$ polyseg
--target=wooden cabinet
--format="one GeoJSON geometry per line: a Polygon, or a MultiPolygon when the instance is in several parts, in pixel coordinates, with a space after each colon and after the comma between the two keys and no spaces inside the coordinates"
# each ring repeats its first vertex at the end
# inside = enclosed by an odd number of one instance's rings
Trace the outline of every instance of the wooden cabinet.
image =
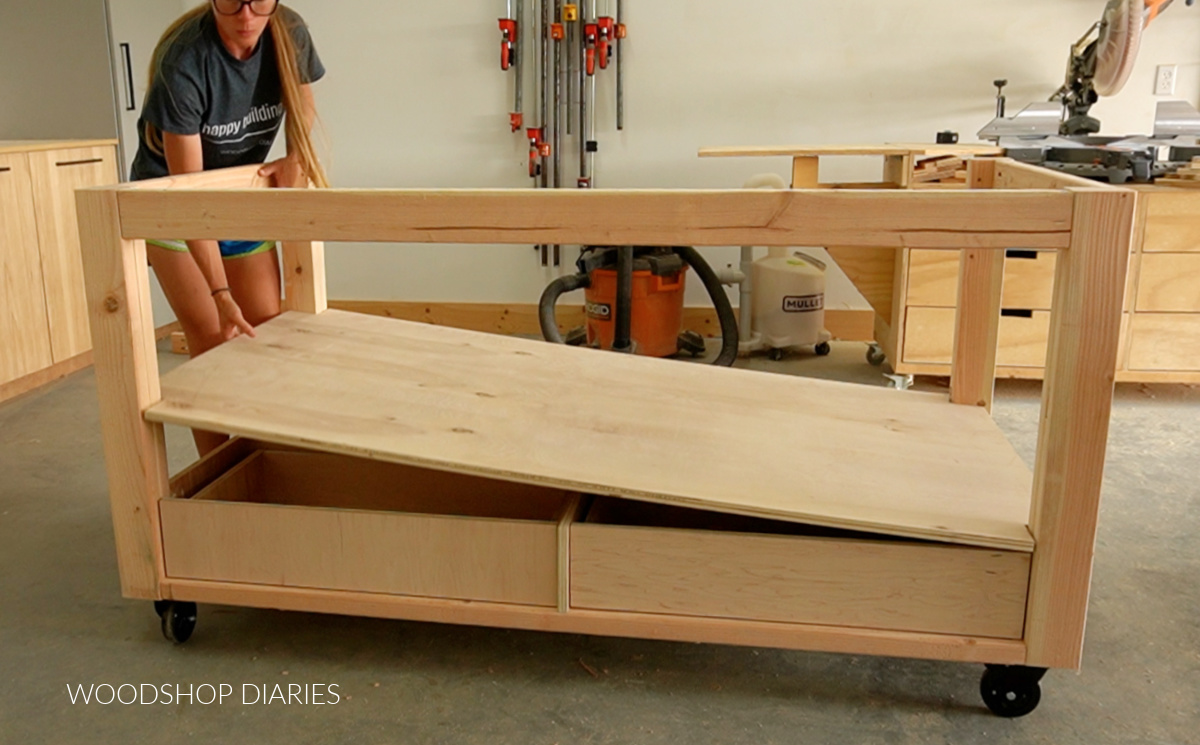
{"type": "Polygon", "coordinates": [[[3,291],[3,301],[0,305],[0,384],[7,383],[52,365],[48,322],[36,225],[33,194],[27,157],[20,154],[0,154],[0,287],[3,291]]]}
{"type": "Polygon", "coordinates": [[[74,193],[78,188],[115,183],[118,179],[115,141],[78,142],[0,142],[0,280],[4,301],[0,305],[0,400],[5,400],[89,364],[91,347],[80,255],[74,193]]]}
{"type": "MultiPolygon", "coordinates": [[[[1117,381],[1200,383],[1200,191],[1142,186],[1130,261],[1117,381]]],[[[893,287],[894,310],[900,322],[881,328],[879,340],[900,374],[949,375],[956,311],[960,252],[955,250],[904,250],[893,287]]],[[[996,368],[999,377],[1042,378],[1048,335],[1048,314],[1055,273],[1056,253],[1012,250],[1007,253],[996,368]]]]}

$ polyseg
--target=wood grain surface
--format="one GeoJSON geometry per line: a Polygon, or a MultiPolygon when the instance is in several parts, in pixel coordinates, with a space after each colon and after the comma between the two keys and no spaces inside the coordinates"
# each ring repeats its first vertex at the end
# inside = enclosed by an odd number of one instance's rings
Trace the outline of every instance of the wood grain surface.
{"type": "Polygon", "coordinates": [[[149,419],[251,436],[270,441],[519,482],[873,532],[1028,551],[1034,546],[1027,527],[1032,475],[984,410],[948,405],[946,395],[908,392],[628,356],[330,310],[317,316],[289,312],[259,328],[257,339],[236,339],[182,366],[162,379],[163,400],[146,412],[149,419]]]}

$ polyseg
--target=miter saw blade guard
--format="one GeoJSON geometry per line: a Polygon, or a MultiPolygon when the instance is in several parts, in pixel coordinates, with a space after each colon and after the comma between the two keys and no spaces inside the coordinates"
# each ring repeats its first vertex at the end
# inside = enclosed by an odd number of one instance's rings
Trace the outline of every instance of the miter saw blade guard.
{"type": "Polygon", "coordinates": [[[1101,21],[1098,39],[1095,43],[1095,69],[1093,85],[1097,94],[1101,96],[1111,96],[1121,91],[1128,79],[1136,61],[1146,17],[1144,0],[1109,0],[1101,21]]]}

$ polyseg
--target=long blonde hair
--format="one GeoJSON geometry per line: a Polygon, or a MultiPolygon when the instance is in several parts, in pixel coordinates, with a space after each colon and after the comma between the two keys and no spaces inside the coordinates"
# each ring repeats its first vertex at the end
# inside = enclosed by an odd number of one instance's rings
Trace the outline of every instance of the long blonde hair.
{"type": "MultiPolygon", "coordinates": [[[[301,168],[309,180],[317,187],[328,188],[329,182],[317,155],[310,131],[305,122],[301,78],[298,66],[297,52],[290,21],[299,17],[287,11],[281,3],[269,20],[267,29],[271,34],[275,51],[275,60],[281,83],[282,103],[285,113],[285,136],[289,151],[297,156],[301,168]]],[[[149,85],[153,86],[161,68],[162,61],[168,49],[179,40],[191,22],[205,15],[213,13],[211,3],[205,3],[189,11],[172,23],[165,31],[154,49],[149,67],[149,85]]],[[[144,122],[143,139],[151,151],[159,155],[164,155],[162,133],[149,122],[144,122]]]]}

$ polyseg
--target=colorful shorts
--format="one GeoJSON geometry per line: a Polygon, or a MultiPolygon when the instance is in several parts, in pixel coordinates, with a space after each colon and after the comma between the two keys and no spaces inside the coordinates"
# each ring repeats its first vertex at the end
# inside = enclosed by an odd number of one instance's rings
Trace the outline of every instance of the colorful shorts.
{"type": "MultiPolygon", "coordinates": [[[[272,241],[218,241],[220,254],[223,259],[232,259],[244,257],[266,252],[274,249],[276,244],[272,241]]],[[[178,252],[187,252],[188,248],[185,241],[155,240],[148,240],[147,244],[178,252]]]]}

